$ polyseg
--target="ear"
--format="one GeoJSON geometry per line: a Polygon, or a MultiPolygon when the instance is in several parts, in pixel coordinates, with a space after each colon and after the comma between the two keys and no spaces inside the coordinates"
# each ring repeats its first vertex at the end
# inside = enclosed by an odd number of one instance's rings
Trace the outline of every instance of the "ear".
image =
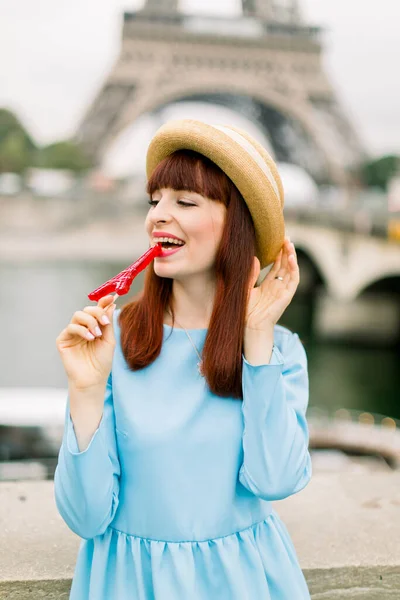
{"type": "Polygon", "coordinates": [[[250,291],[253,289],[256,284],[257,281],[260,274],[261,269],[260,267],[260,263],[259,259],[255,256],[254,256],[252,268],[250,278],[250,291]]]}

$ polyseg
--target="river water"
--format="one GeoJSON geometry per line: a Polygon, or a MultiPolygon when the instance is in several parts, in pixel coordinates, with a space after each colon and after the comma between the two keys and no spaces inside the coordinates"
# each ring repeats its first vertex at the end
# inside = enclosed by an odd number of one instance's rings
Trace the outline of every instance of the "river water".
{"type": "MultiPolygon", "coordinates": [[[[0,264],[0,330],[1,334],[0,353],[0,387],[67,387],[67,380],[55,344],[56,337],[69,321],[73,313],[90,303],[87,298],[87,293],[126,267],[126,264],[82,263],[48,262],[24,264],[0,264]]],[[[310,325],[312,315],[309,301],[296,297],[284,315],[281,323],[298,332],[306,348],[309,362],[310,388],[310,407],[326,408],[329,412],[342,408],[368,411],[400,418],[400,363],[397,349],[379,349],[319,342],[312,337],[310,325]]],[[[138,291],[144,283],[141,275],[134,281],[129,298],[138,291]]],[[[125,298],[117,301],[117,305],[125,302],[125,298]]]]}

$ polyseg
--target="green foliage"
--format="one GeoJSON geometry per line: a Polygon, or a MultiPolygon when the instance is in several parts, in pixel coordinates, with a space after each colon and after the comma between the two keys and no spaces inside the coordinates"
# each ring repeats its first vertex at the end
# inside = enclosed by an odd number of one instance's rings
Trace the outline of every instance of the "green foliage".
{"type": "Polygon", "coordinates": [[[0,144],[0,172],[6,172],[23,173],[30,164],[32,153],[26,145],[24,137],[21,132],[12,132],[5,137],[0,144]]]}
{"type": "Polygon", "coordinates": [[[60,141],[43,147],[38,151],[36,159],[36,166],[43,168],[60,169],[67,169],[76,172],[81,172],[89,169],[92,165],[91,161],[86,157],[80,146],[72,141],[60,141]]]}
{"type": "Polygon", "coordinates": [[[25,128],[16,116],[10,111],[6,109],[0,109],[0,143],[10,135],[12,134],[19,133],[23,139],[24,143],[29,150],[34,150],[36,148],[35,144],[32,139],[29,135],[25,128]]]}
{"type": "Polygon", "coordinates": [[[36,146],[24,127],[15,115],[6,109],[0,109],[0,172],[8,172],[23,173],[28,166],[32,163],[36,150],[36,146]]]}
{"type": "Polygon", "coordinates": [[[3,108],[0,112],[0,172],[11,172],[23,174],[28,167],[34,167],[54,169],[67,169],[78,173],[87,170],[92,166],[92,162],[86,157],[81,147],[73,141],[61,141],[38,148],[18,118],[10,111],[3,108]]]}
{"type": "Polygon", "coordinates": [[[385,155],[385,156],[366,162],[362,167],[362,177],[364,184],[370,187],[378,187],[385,191],[386,191],[388,182],[394,175],[400,171],[400,156],[394,155],[385,155]]]}

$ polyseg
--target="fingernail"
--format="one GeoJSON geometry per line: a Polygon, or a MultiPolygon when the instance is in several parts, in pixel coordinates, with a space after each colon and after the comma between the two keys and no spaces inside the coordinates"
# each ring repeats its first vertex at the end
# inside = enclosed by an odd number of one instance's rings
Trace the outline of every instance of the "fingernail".
{"type": "Polygon", "coordinates": [[[105,325],[110,324],[110,321],[108,317],[106,316],[108,315],[103,315],[100,320],[101,320],[101,322],[105,325]]]}
{"type": "Polygon", "coordinates": [[[95,338],[95,337],[92,333],[88,332],[86,334],[86,338],[89,340],[94,340],[95,338]]]}
{"type": "Polygon", "coordinates": [[[102,334],[101,330],[98,326],[95,328],[95,332],[96,336],[101,336],[102,334]]]}

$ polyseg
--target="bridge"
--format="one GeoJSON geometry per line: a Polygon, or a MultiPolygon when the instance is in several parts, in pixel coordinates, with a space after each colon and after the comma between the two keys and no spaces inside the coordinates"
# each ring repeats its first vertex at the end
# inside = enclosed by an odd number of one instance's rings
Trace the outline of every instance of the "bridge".
{"type": "Polygon", "coordinates": [[[361,341],[379,341],[384,344],[400,342],[400,244],[394,240],[390,240],[353,231],[343,231],[318,224],[299,222],[289,217],[286,220],[287,231],[297,249],[301,278],[298,293],[307,295],[314,304],[314,329],[319,336],[326,338],[350,339],[361,341]]]}
{"type": "Polygon", "coordinates": [[[286,222],[287,230],[297,249],[299,259],[303,264],[302,287],[305,291],[312,283],[318,281],[324,286],[328,294],[337,302],[351,302],[369,289],[376,289],[382,283],[389,280],[393,280],[400,277],[400,245],[395,241],[390,241],[380,238],[353,232],[342,232],[327,226],[300,223],[293,219],[287,218],[286,222]]]}
{"type": "MultiPolygon", "coordinates": [[[[384,343],[395,343],[400,337],[400,239],[388,237],[388,214],[384,211],[374,216],[363,213],[353,204],[346,210],[315,208],[310,209],[287,207],[284,212],[287,231],[297,248],[301,277],[298,294],[306,296],[313,305],[316,331],[325,337],[353,337],[379,339],[384,343]]],[[[102,194],[85,191],[75,196],[60,198],[35,198],[31,196],[16,198],[0,198],[0,256],[5,260],[87,259],[128,263],[145,248],[148,242],[144,232],[143,224],[148,204],[143,193],[144,181],[141,177],[134,187],[130,186],[102,194]]]]}

